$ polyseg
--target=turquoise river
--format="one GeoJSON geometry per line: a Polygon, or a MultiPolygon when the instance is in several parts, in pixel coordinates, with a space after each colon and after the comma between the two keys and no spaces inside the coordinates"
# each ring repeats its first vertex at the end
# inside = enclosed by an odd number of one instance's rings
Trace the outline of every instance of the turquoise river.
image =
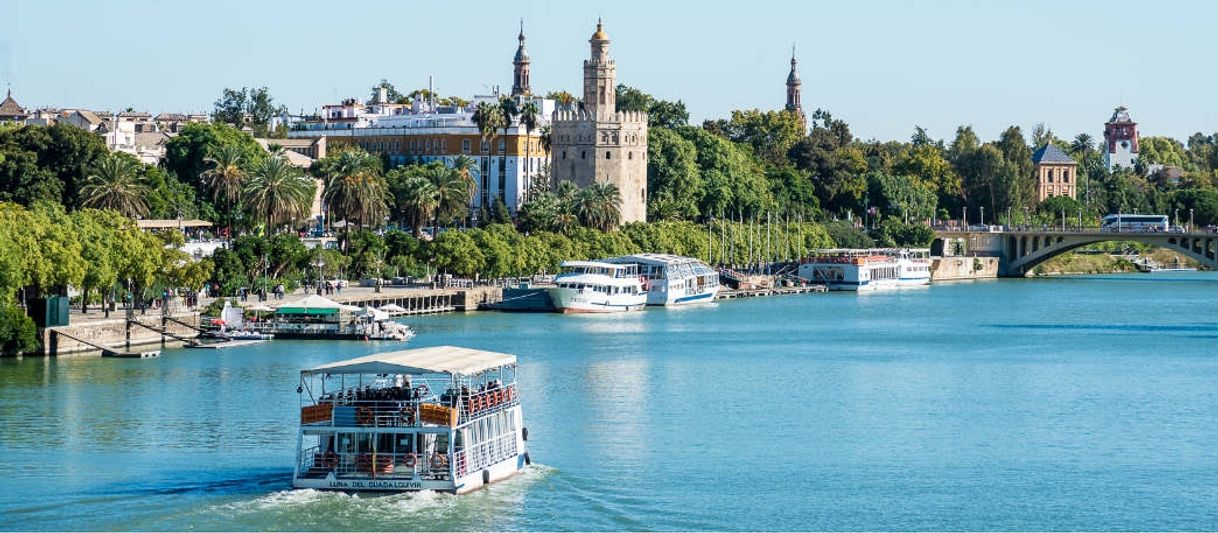
{"type": "Polygon", "coordinates": [[[538,314],[444,315],[405,320],[420,333],[410,346],[453,344],[517,353],[533,466],[524,475],[464,497],[436,494],[373,496],[291,490],[300,368],[398,347],[402,344],[283,341],[229,350],[167,350],[160,359],[34,358],[0,361],[0,529],[23,530],[987,530],[1218,530],[1218,276],[1214,272],[966,282],[891,293],[804,295],[725,301],[701,307],[597,317],[538,314]]]}

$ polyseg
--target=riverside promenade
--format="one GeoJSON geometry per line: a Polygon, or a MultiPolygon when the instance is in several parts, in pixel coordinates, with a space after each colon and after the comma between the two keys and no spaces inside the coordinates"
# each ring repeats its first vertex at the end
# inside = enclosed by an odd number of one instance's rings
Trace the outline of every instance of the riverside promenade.
{"type": "MultiPolygon", "coordinates": [[[[70,314],[70,325],[41,329],[43,355],[98,355],[103,353],[102,347],[115,351],[137,351],[178,346],[198,335],[201,324],[200,311],[219,298],[203,298],[196,307],[186,307],[180,298],[173,298],[166,309],[151,306],[143,311],[136,310],[129,315],[125,309],[112,310],[107,318],[101,306],[94,306],[85,314],[74,308],[70,314]]],[[[453,312],[472,312],[478,309],[479,304],[496,302],[502,299],[502,287],[487,285],[473,285],[468,283],[436,288],[424,287],[384,286],[378,291],[375,287],[349,286],[325,296],[342,304],[378,307],[393,303],[407,310],[402,315],[420,315],[453,312]]],[[[245,306],[264,304],[274,307],[299,300],[311,293],[298,290],[279,299],[269,295],[265,302],[251,294],[243,301],[236,297],[226,297],[245,306]]]]}

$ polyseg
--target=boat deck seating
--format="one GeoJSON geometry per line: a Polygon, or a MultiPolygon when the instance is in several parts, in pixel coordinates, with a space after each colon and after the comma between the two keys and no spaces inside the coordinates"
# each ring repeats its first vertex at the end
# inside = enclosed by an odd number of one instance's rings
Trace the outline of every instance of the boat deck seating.
{"type": "Polygon", "coordinates": [[[301,424],[308,425],[347,427],[417,427],[427,424],[451,426],[516,405],[518,401],[515,385],[497,386],[476,391],[450,389],[436,399],[423,387],[408,389],[373,389],[374,393],[366,394],[346,392],[323,396],[319,403],[301,407],[301,424]]]}

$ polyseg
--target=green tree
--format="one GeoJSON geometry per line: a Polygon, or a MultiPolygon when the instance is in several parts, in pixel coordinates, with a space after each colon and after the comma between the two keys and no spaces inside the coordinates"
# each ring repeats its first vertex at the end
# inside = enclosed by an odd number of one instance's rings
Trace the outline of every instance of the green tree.
{"type": "Polygon", "coordinates": [[[671,212],[663,218],[676,218],[691,219],[699,216],[699,205],[702,199],[703,183],[697,161],[697,152],[694,143],[684,138],[673,130],[665,128],[648,128],[648,144],[647,189],[649,193],[649,217],[661,215],[657,211],[662,208],[671,212]]]}
{"type": "Polygon", "coordinates": [[[730,119],[717,127],[730,141],[749,145],[760,159],[770,165],[777,166],[788,164],[787,153],[803,136],[803,121],[798,114],[786,110],[772,111],[762,111],[753,109],[732,111],[730,119]]]}
{"type": "Polygon", "coordinates": [[[211,188],[207,179],[203,177],[205,172],[211,169],[213,165],[207,159],[227,146],[233,145],[240,153],[241,166],[247,172],[269,157],[266,151],[249,135],[227,124],[199,123],[188,125],[176,136],[166,142],[166,154],[163,163],[164,167],[195,189],[196,197],[200,199],[213,197],[211,188]]]}
{"type": "Polygon", "coordinates": [[[204,160],[210,167],[200,175],[201,180],[211,189],[213,199],[218,202],[223,200],[226,208],[227,222],[231,234],[233,223],[233,215],[237,208],[242,188],[243,182],[247,175],[246,171],[242,166],[244,162],[244,150],[239,144],[222,144],[216,146],[204,160]]]}
{"type": "Polygon", "coordinates": [[[393,84],[386,79],[382,78],[380,82],[374,85],[370,90],[370,95],[367,104],[377,103],[380,89],[384,88],[386,91],[388,103],[407,104],[411,101],[396,89],[393,84]]]}
{"type": "Polygon", "coordinates": [[[388,212],[389,187],[381,172],[381,161],[375,156],[357,148],[342,151],[317,163],[325,178],[324,197],[335,218],[357,222],[360,227],[368,225],[378,226],[388,212]]]}
{"type": "Polygon", "coordinates": [[[575,210],[580,222],[586,227],[593,228],[603,231],[612,231],[620,223],[620,207],[622,200],[620,191],[615,184],[608,182],[597,182],[586,187],[577,194],[575,202],[575,210]]]}
{"type": "Polygon", "coordinates": [[[140,171],[140,163],[132,157],[126,154],[115,153],[99,161],[91,170],[81,191],[83,206],[104,209],[113,209],[129,217],[146,216],[149,210],[146,199],[150,191],[143,181],[140,171]]]}
{"type": "Polygon", "coordinates": [[[486,258],[472,237],[463,231],[447,231],[439,234],[433,242],[434,258],[435,264],[440,270],[460,276],[471,277],[484,269],[486,258]]]}
{"type": "Polygon", "coordinates": [[[252,170],[244,193],[244,204],[253,220],[265,220],[267,233],[274,233],[279,226],[305,218],[308,214],[315,192],[315,184],[309,179],[301,175],[301,171],[283,158],[273,157],[261,162],[252,170]]]}
{"type": "Polygon", "coordinates": [[[225,88],[220,98],[215,101],[212,116],[214,122],[229,124],[238,128],[250,127],[256,137],[266,137],[268,133],[270,120],[275,117],[284,115],[288,112],[285,106],[275,104],[266,87],[256,88],[244,87],[240,89],[225,88]]]}

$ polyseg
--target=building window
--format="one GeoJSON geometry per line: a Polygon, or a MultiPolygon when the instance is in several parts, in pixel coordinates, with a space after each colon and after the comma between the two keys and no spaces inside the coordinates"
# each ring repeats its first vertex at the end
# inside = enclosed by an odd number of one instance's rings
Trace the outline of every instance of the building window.
{"type": "Polygon", "coordinates": [[[586,159],[586,151],[581,151],[581,159],[586,159]]]}
{"type": "Polygon", "coordinates": [[[1047,182],[1052,183],[1054,182],[1054,170],[1052,169],[1048,169],[1047,172],[1047,182]]]}
{"type": "Polygon", "coordinates": [[[567,153],[566,151],[562,151],[561,155],[561,159],[565,160],[567,157],[567,153]]]}
{"type": "Polygon", "coordinates": [[[470,151],[470,140],[465,138],[462,142],[462,152],[468,154],[470,151]]]}
{"type": "Polygon", "coordinates": [[[498,150],[502,153],[503,152],[505,152],[506,146],[505,140],[501,139],[499,142],[498,150]]]}
{"type": "Polygon", "coordinates": [[[1063,170],[1062,176],[1062,180],[1060,180],[1064,183],[1069,183],[1069,181],[1070,175],[1069,170],[1063,170]]]}
{"type": "Polygon", "coordinates": [[[611,153],[612,152],[606,151],[605,156],[606,154],[606,159],[611,159],[611,153]]]}
{"type": "Polygon", "coordinates": [[[628,160],[632,160],[633,158],[633,152],[628,152],[628,160]]]}

